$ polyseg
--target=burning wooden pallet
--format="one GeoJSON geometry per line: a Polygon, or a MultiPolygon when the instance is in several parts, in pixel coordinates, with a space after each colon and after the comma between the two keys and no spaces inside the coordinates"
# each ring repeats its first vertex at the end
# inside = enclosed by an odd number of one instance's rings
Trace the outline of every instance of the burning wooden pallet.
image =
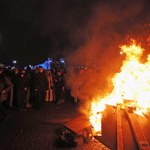
{"type": "Polygon", "coordinates": [[[89,143],[92,145],[94,144],[95,145],[100,145],[104,148],[102,149],[106,148],[104,149],[110,149],[108,148],[103,144],[97,140],[93,138],[95,137],[94,136],[92,132],[92,128],[91,123],[90,123],[88,118],[84,115],[81,115],[65,123],[64,125],[67,129],[71,131],[76,135],[77,139],[78,146],[79,144],[82,148],[83,144],[89,143]],[[100,144],[96,144],[96,143],[98,143],[94,141],[98,141],[98,142],[100,144]],[[90,143],[94,143],[92,144],[90,143]]]}
{"type": "Polygon", "coordinates": [[[83,135],[83,131],[86,129],[91,128],[91,125],[88,119],[85,115],[81,115],[65,123],[64,125],[68,128],[74,132],[79,135],[83,135]]]}
{"type": "Polygon", "coordinates": [[[123,150],[123,140],[122,129],[122,125],[121,112],[121,105],[118,104],[116,110],[117,108],[116,114],[117,112],[117,149],[119,150],[123,150]]]}
{"type": "Polygon", "coordinates": [[[135,114],[130,112],[126,109],[126,111],[130,124],[136,139],[137,143],[139,147],[139,150],[150,150],[150,145],[145,136],[141,128],[139,123],[136,118],[135,114]]]}

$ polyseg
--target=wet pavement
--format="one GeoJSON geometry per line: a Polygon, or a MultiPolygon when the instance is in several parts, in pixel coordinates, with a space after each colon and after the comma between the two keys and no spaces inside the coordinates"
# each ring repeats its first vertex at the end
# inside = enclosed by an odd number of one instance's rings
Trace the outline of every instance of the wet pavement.
{"type": "Polygon", "coordinates": [[[57,105],[53,103],[45,103],[45,104],[42,109],[38,110],[33,108],[29,109],[26,111],[22,111],[8,110],[9,114],[9,118],[6,120],[2,122],[0,122],[0,150],[42,150],[73,149],[80,150],[84,149],[89,150],[103,149],[107,149],[105,146],[95,139],[94,139],[87,143],[82,143],[84,142],[77,143],[76,147],[72,148],[71,147],[67,148],[62,147],[55,144],[58,137],[59,136],[57,131],[60,130],[64,130],[64,123],[80,115],[77,110],[78,106],[69,101],[66,102],[62,104],[58,105],[57,105]]]}

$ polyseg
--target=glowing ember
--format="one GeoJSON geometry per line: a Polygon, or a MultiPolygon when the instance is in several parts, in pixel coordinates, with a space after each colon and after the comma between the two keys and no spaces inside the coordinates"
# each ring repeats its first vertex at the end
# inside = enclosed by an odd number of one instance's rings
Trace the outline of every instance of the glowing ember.
{"type": "Polygon", "coordinates": [[[97,99],[92,101],[91,108],[91,112],[90,121],[95,131],[101,131],[101,123],[102,113],[105,108],[106,103],[107,104],[112,105],[117,105],[117,103],[121,103],[124,104],[124,100],[128,101],[131,103],[128,103],[128,106],[133,107],[135,108],[134,112],[138,114],[146,113],[150,107],[150,55],[147,56],[147,61],[146,63],[142,63],[141,64],[140,59],[144,51],[145,50],[133,40],[132,39],[132,43],[129,45],[124,45],[120,47],[121,49],[120,55],[126,54],[126,58],[123,62],[120,73],[116,73],[112,79],[112,81],[114,88],[112,92],[107,96],[102,99],[97,98],[97,99]],[[131,102],[129,100],[133,101],[131,102]]]}

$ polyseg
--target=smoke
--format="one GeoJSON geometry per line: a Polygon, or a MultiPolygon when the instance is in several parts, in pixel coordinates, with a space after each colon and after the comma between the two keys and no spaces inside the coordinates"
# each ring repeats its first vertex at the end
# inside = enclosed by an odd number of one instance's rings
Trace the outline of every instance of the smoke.
{"type": "Polygon", "coordinates": [[[119,45],[127,41],[127,37],[136,35],[137,36],[139,32],[139,28],[143,27],[148,17],[146,12],[145,7],[148,1],[131,1],[127,0],[118,1],[112,0],[98,3],[92,7],[91,12],[85,24],[76,28],[72,29],[70,36],[72,40],[72,47],[64,53],[67,61],[67,72],[66,76],[67,80],[67,85],[71,90],[72,96],[79,99],[83,102],[88,102],[93,98],[98,96],[103,97],[110,93],[113,87],[111,80],[114,74],[119,71],[122,64],[123,56],[120,55],[119,45]],[[143,14],[147,15],[143,18],[143,14]],[[78,45],[76,47],[73,45],[78,45]]]}
{"type": "MultiPolygon", "coordinates": [[[[92,41],[101,49],[102,45],[110,45],[108,41],[107,44],[104,39],[107,39],[108,35],[113,39],[109,39],[114,45],[118,42],[112,38],[114,35],[117,40],[117,36],[129,33],[133,28],[133,24],[137,33],[136,29],[144,22],[148,22],[150,17],[149,16],[149,0],[94,0],[90,1],[84,0],[68,0],[70,1],[63,0],[59,0],[55,1],[51,0],[20,0],[19,2],[16,0],[12,2],[11,0],[1,0],[0,5],[0,18],[1,22],[0,27],[3,37],[1,44],[2,48],[5,53],[11,52],[11,59],[15,57],[17,59],[24,58],[25,54],[29,56],[31,51],[35,54],[34,63],[40,60],[43,60],[45,56],[49,55],[51,57],[58,55],[63,57],[65,49],[67,53],[72,50],[77,52],[80,48],[86,49],[86,45],[92,45],[92,41]],[[24,45],[26,45],[25,53],[22,53],[21,49],[24,49],[24,45]],[[112,30],[117,33],[118,34],[113,34],[112,30]],[[138,23],[142,20],[141,24],[138,23]],[[95,38],[97,41],[96,43],[95,38]]],[[[33,59],[29,59],[22,63],[33,63],[33,59]]],[[[141,34],[140,30],[137,31],[141,34]]]]}

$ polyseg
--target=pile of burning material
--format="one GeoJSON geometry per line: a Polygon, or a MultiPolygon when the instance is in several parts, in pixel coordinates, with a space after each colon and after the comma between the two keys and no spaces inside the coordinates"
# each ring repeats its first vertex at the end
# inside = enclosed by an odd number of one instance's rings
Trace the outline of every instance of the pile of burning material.
{"type": "Polygon", "coordinates": [[[150,108],[144,113],[143,114],[143,115],[150,119],[150,108]]]}
{"type": "Polygon", "coordinates": [[[82,115],[66,123],[65,126],[69,128],[76,133],[78,138],[80,134],[84,142],[87,142],[91,140],[94,136],[98,135],[101,136],[102,134],[102,128],[101,130],[102,124],[101,125],[102,119],[102,114],[105,109],[106,105],[110,105],[116,107],[118,103],[119,104],[121,104],[132,116],[132,113],[136,113],[140,114],[147,113],[150,108],[150,74],[150,53],[147,57],[147,61],[143,63],[140,61],[143,54],[144,50],[140,45],[135,42],[133,39],[129,45],[124,45],[120,46],[121,50],[120,55],[123,55],[125,59],[122,63],[122,65],[119,72],[113,75],[112,81],[113,89],[111,93],[106,93],[105,95],[97,97],[92,98],[92,100],[89,100],[91,108],[89,112],[90,113],[85,115],[87,116],[82,115]]]}
{"type": "Polygon", "coordinates": [[[88,127],[90,128],[85,128],[83,131],[83,135],[82,133],[83,139],[83,143],[87,143],[94,138],[94,136],[93,132],[92,127],[88,127]]]}
{"type": "Polygon", "coordinates": [[[74,133],[75,137],[75,140],[78,146],[81,145],[82,145],[89,142],[89,141],[93,140],[95,135],[93,131],[94,131],[92,125],[91,127],[91,123],[89,121],[88,117],[82,114],[82,115],[79,116],[71,120],[64,124],[65,128],[67,128],[70,132],[74,133]]]}
{"type": "Polygon", "coordinates": [[[129,113],[134,113],[136,110],[136,105],[134,101],[135,100],[124,100],[123,106],[125,110],[126,108],[129,113]]]}
{"type": "Polygon", "coordinates": [[[56,133],[56,137],[54,142],[54,146],[58,148],[74,148],[78,146],[79,147],[85,144],[90,142],[90,141],[94,139],[93,133],[92,132],[91,127],[85,128],[83,128],[81,133],[76,133],[71,129],[65,126],[61,128],[59,128],[57,129],[55,133],[56,133]]]}
{"type": "Polygon", "coordinates": [[[149,117],[150,109],[150,54],[148,55],[146,60],[145,58],[145,62],[141,62],[141,60],[144,50],[140,45],[141,44],[137,44],[135,40],[131,40],[131,43],[128,45],[124,45],[120,46],[121,50],[120,55],[124,56],[125,60],[123,60],[123,64],[120,69],[120,72],[116,73],[113,77],[111,81],[112,81],[113,89],[111,93],[108,93],[102,97],[97,97],[92,100],[91,106],[91,110],[89,115],[89,119],[91,123],[94,128],[95,132],[100,131],[101,133],[101,123],[102,113],[104,110],[106,105],[108,104],[113,106],[117,106],[117,104],[122,104],[123,107],[130,112],[135,113],[141,115],[145,114],[149,117]]]}

